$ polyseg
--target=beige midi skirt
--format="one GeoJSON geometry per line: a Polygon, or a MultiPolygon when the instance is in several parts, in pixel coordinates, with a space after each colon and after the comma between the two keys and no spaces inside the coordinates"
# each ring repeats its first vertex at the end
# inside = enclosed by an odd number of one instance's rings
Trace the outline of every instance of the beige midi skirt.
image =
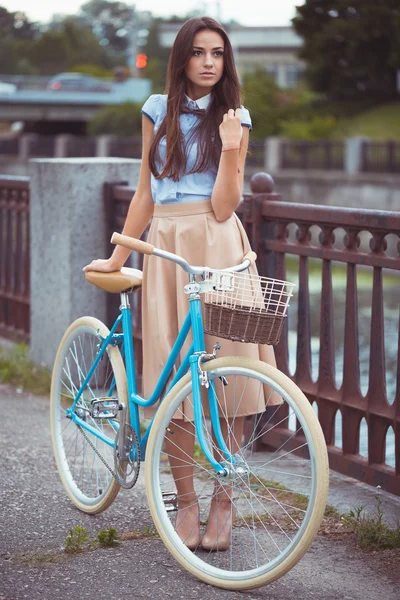
{"type": "MultiPolygon", "coordinates": [[[[155,205],[154,213],[147,240],[156,247],[182,256],[189,264],[221,269],[240,264],[245,254],[251,250],[250,244],[244,229],[236,213],[224,222],[218,222],[214,214],[210,200],[197,202],[165,205],[155,205]]],[[[189,310],[188,298],[184,291],[184,287],[188,282],[188,275],[179,265],[159,257],[145,255],[144,259],[142,293],[143,384],[143,393],[145,398],[150,398],[189,310]]],[[[211,353],[215,344],[218,340],[222,348],[217,353],[217,357],[228,356],[243,356],[264,361],[276,367],[273,346],[237,342],[205,335],[206,351],[211,353]]],[[[264,410],[267,395],[265,391],[260,395],[259,385],[252,385],[248,383],[245,392],[240,399],[240,406],[236,406],[228,385],[226,399],[228,416],[240,416],[256,414],[264,410]]],[[[268,391],[268,407],[282,402],[281,397],[264,386],[268,391]]],[[[191,332],[181,352],[176,369],[186,354],[192,340],[191,332]]],[[[193,416],[190,404],[184,410],[185,419],[192,420],[193,416]]],[[[155,410],[154,406],[144,409],[145,418],[151,418],[155,410]]],[[[252,274],[258,274],[255,265],[249,268],[252,274]]]]}

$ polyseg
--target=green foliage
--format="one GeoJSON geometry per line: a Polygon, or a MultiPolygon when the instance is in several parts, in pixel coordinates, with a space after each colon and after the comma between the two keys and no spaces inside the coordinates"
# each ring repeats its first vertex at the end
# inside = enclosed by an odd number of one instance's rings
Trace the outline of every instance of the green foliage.
{"type": "MultiPolygon", "coordinates": [[[[0,6],[0,72],[12,74],[52,75],[60,72],[72,70],[73,65],[80,64],[92,64],[100,67],[111,68],[119,64],[125,64],[125,55],[117,54],[103,46],[92,30],[93,19],[85,19],[81,17],[67,16],[61,21],[53,21],[45,31],[41,30],[38,24],[29,22],[23,12],[12,13],[0,6]]],[[[120,3],[109,3],[117,5],[120,3]]]]}
{"type": "Polygon", "coordinates": [[[114,547],[119,545],[119,541],[120,537],[117,533],[116,528],[112,528],[108,529],[102,529],[97,535],[97,539],[101,546],[108,547],[114,547]]]}
{"type": "Polygon", "coordinates": [[[166,76],[166,62],[164,65],[159,57],[152,57],[148,59],[147,65],[142,71],[142,75],[143,77],[151,80],[152,84],[152,93],[164,93],[166,76]]]}
{"type": "Polygon", "coordinates": [[[280,89],[271,76],[266,73],[261,67],[243,75],[243,79],[244,99],[243,103],[250,112],[253,125],[252,137],[261,139],[268,136],[277,135],[279,132],[279,122],[282,117],[281,103],[279,95],[280,89]]]}
{"type": "Polygon", "coordinates": [[[400,521],[395,529],[393,529],[383,522],[383,513],[381,507],[382,501],[377,497],[377,505],[375,510],[375,514],[364,516],[364,506],[357,507],[342,515],[342,519],[346,525],[350,526],[355,531],[357,544],[362,548],[367,549],[374,550],[386,548],[400,548],[400,521]]]}
{"type": "Polygon", "coordinates": [[[68,60],[69,46],[68,41],[62,32],[51,31],[47,31],[32,45],[31,52],[31,59],[33,64],[40,67],[41,74],[46,75],[52,75],[62,71],[66,71],[68,66],[68,60]]]}
{"type": "Polygon", "coordinates": [[[335,118],[331,116],[314,116],[313,119],[300,121],[285,121],[281,122],[281,135],[287,138],[301,140],[312,140],[327,139],[331,138],[337,125],[337,122],[335,118]]]}
{"type": "Polygon", "coordinates": [[[109,46],[113,53],[123,53],[127,50],[129,42],[129,35],[122,36],[117,33],[128,27],[129,22],[132,18],[132,10],[131,6],[124,2],[119,1],[97,0],[92,0],[80,6],[81,12],[85,22],[89,27],[95,20],[99,38],[107,41],[109,46]]]}
{"type": "Polygon", "coordinates": [[[286,90],[280,89],[274,79],[262,68],[258,67],[252,71],[244,74],[242,86],[244,94],[243,104],[250,112],[253,124],[252,139],[263,139],[268,136],[280,135],[282,130],[282,123],[294,119],[308,119],[312,114],[309,109],[310,104],[318,99],[317,95],[301,85],[295,89],[286,90]]]}
{"type": "Polygon", "coordinates": [[[12,349],[7,351],[0,348],[0,383],[8,383],[30,391],[36,394],[40,394],[44,395],[49,393],[51,381],[51,372],[45,367],[37,365],[31,361],[28,354],[29,350],[25,344],[18,344],[12,349]]]}
{"type": "Polygon", "coordinates": [[[65,547],[65,552],[70,553],[78,553],[83,551],[88,546],[89,542],[88,533],[85,527],[84,527],[78,525],[71,528],[66,538],[65,547]]]}
{"type": "Polygon", "coordinates": [[[132,102],[126,102],[116,106],[110,106],[100,109],[91,120],[88,125],[88,131],[90,135],[97,135],[106,134],[120,136],[128,136],[141,135],[141,104],[137,104],[132,102]]]}
{"type": "Polygon", "coordinates": [[[4,7],[0,5],[0,39],[9,39],[22,40],[24,41],[33,39],[35,37],[37,29],[37,25],[29,21],[25,13],[21,11],[10,12],[4,7]]]}
{"type": "Polygon", "coordinates": [[[376,141],[400,140],[400,102],[381,105],[359,113],[351,118],[346,118],[339,121],[335,133],[335,137],[340,138],[355,136],[364,136],[376,141]]]}
{"type": "Polygon", "coordinates": [[[325,3],[318,0],[306,0],[303,5],[296,7],[297,15],[292,21],[296,32],[303,38],[304,44],[298,55],[307,62],[307,77],[313,89],[325,93],[331,98],[345,98],[358,99],[359,97],[396,98],[396,70],[400,68],[400,7],[397,0],[354,0],[350,3],[346,0],[331,0],[325,3]]]}

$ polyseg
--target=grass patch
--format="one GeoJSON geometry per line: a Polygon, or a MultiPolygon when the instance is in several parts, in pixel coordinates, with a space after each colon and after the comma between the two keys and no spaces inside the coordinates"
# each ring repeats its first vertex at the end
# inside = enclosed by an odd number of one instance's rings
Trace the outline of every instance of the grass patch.
{"type": "Polygon", "coordinates": [[[124,541],[131,540],[146,540],[160,537],[159,536],[158,533],[154,527],[150,526],[146,526],[141,529],[136,529],[129,532],[125,532],[120,535],[120,540],[124,541]]]}
{"type": "Polygon", "coordinates": [[[393,529],[386,524],[383,519],[383,514],[381,506],[381,500],[377,497],[377,504],[374,513],[367,515],[364,514],[364,506],[357,507],[342,515],[343,522],[354,531],[357,545],[364,549],[375,550],[390,548],[391,549],[400,549],[400,522],[398,522],[397,527],[393,529]]]}
{"type": "Polygon", "coordinates": [[[65,561],[65,555],[59,553],[49,552],[39,552],[37,553],[33,553],[23,556],[21,560],[22,563],[28,566],[39,567],[49,564],[56,564],[65,561]]]}
{"type": "Polygon", "coordinates": [[[65,546],[65,552],[71,554],[75,553],[79,553],[90,547],[90,541],[88,537],[88,533],[85,527],[84,527],[78,525],[71,528],[70,529],[66,539],[65,546]]]}
{"type": "Polygon", "coordinates": [[[23,344],[17,344],[13,349],[7,350],[0,348],[0,383],[8,383],[38,395],[46,395],[50,393],[51,377],[51,372],[45,367],[37,365],[29,359],[29,349],[27,345],[23,344]]]}
{"type": "Polygon", "coordinates": [[[100,545],[104,547],[114,547],[119,545],[120,536],[117,533],[116,528],[111,528],[109,529],[102,529],[97,535],[97,539],[100,545]]]}

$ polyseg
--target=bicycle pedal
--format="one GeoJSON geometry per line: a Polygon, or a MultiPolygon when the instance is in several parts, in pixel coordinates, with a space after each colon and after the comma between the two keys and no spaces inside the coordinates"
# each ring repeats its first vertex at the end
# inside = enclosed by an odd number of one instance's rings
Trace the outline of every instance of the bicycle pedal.
{"type": "Polygon", "coordinates": [[[119,402],[117,398],[113,397],[101,397],[92,400],[90,408],[91,408],[91,416],[96,419],[103,419],[101,418],[113,419],[117,417],[119,410],[119,402]]]}
{"type": "Polygon", "coordinates": [[[167,512],[173,512],[178,510],[177,498],[177,494],[174,492],[162,492],[162,496],[164,503],[166,511],[167,512]]]}

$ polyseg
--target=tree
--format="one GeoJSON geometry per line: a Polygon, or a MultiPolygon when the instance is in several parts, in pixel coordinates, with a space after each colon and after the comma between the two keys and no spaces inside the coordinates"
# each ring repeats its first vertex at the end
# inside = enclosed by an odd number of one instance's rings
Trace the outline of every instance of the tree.
{"type": "Polygon", "coordinates": [[[32,42],[39,33],[38,24],[30,22],[23,12],[10,12],[5,8],[0,5],[0,72],[4,73],[15,74],[25,73],[25,68],[28,73],[34,74],[34,70],[29,59],[32,42]]]}
{"type": "Polygon", "coordinates": [[[147,39],[147,42],[143,49],[144,54],[148,57],[148,64],[142,71],[142,76],[152,80],[152,93],[161,93],[164,91],[166,78],[167,66],[170,50],[160,45],[160,24],[165,22],[165,20],[161,18],[154,18],[150,27],[147,39]]]}
{"type": "Polygon", "coordinates": [[[101,109],[94,115],[88,125],[88,133],[91,135],[109,134],[123,137],[130,136],[141,135],[141,104],[130,102],[126,102],[116,106],[108,106],[101,109]]]}
{"type": "Polygon", "coordinates": [[[33,64],[40,68],[41,75],[52,75],[58,72],[66,70],[68,66],[69,44],[64,33],[53,31],[46,31],[37,42],[33,45],[31,54],[33,64]]]}
{"type": "Polygon", "coordinates": [[[36,36],[38,29],[37,24],[30,22],[27,17],[22,11],[10,12],[4,7],[0,6],[0,39],[11,38],[15,40],[32,40],[36,36]]]}
{"type": "Polygon", "coordinates": [[[330,99],[357,99],[361,96],[379,99],[393,99],[397,97],[396,84],[397,69],[400,69],[400,0],[333,0],[305,0],[304,5],[296,7],[297,15],[292,21],[295,29],[305,42],[298,56],[307,62],[307,77],[314,90],[325,93],[330,99]]]}
{"type": "Polygon", "coordinates": [[[113,51],[119,53],[125,53],[129,45],[129,32],[127,26],[132,19],[133,13],[132,7],[123,2],[116,2],[105,0],[92,0],[81,6],[81,12],[87,24],[91,24],[94,32],[102,44],[109,47],[113,51]]]}
{"type": "Polygon", "coordinates": [[[277,135],[279,132],[279,122],[282,115],[282,105],[280,89],[273,78],[261,67],[258,67],[252,71],[243,73],[244,106],[249,110],[251,117],[254,130],[251,137],[262,139],[268,136],[277,135]]]}
{"type": "Polygon", "coordinates": [[[71,70],[76,64],[83,64],[102,65],[102,56],[104,52],[97,39],[90,29],[78,23],[74,17],[68,17],[58,24],[57,29],[51,29],[43,33],[41,37],[33,43],[31,54],[33,63],[40,71],[44,75],[53,75],[62,71],[71,70]]]}

